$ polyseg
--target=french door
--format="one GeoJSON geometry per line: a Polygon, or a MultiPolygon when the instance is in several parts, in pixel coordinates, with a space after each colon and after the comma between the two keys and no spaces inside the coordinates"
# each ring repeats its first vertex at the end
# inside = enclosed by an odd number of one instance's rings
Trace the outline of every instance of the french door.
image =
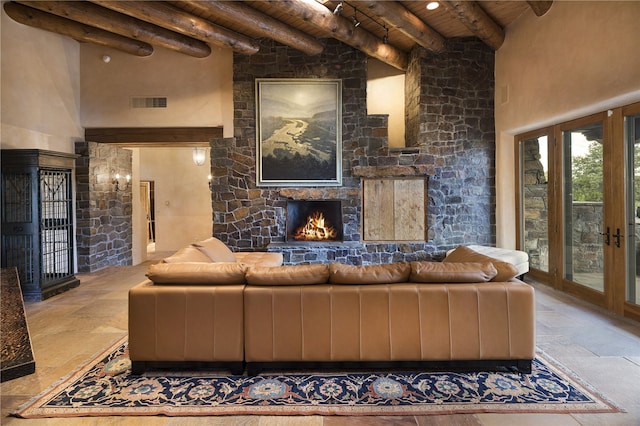
{"type": "Polygon", "coordinates": [[[529,253],[532,276],[559,289],[620,314],[640,319],[640,278],[636,278],[640,270],[640,152],[640,103],[619,108],[518,136],[517,140],[518,154],[518,247],[529,253]]]}

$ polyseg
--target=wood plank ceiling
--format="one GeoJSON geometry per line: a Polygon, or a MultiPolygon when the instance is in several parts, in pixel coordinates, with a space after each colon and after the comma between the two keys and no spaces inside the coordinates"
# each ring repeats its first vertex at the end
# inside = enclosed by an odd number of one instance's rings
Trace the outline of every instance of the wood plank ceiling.
{"type": "Polygon", "coordinates": [[[254,40],[267,37],[311,55],[319,54],[323,49],[323,39],[333,37],[400,70],[406,70],[408,53],[417,46],[436,52],[442,50],[447,38],[476,36],[497,51],[504,40],[504,29],[529,7],[540,17],[552,6],[552,1],[439,1],[440,7],[434,10],[426,10],[427,1],[334,1],[312,0],[248,1],[127,1],[93,0],[89,1],[11,1],[4,4],[5,12],[17,22],[68,36],[77,40],[111,47],[137,56],[149,56],[155,47],[162,47],[196,57],[207,57],[211,52],[211,46],[230,48],[239,53],[250,55],[257,52],[260,46],[254,40]]]}

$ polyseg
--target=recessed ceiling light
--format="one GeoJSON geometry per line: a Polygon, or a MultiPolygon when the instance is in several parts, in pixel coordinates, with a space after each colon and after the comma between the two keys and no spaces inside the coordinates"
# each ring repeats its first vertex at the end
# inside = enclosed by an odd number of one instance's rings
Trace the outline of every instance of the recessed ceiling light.
{"type": "Polygon", "coordinates": [[[434,10],[438,8],[439,6],[439,2],[435,1],[430,1],[426,6],[427,9],[430,10],[434,10]]]}

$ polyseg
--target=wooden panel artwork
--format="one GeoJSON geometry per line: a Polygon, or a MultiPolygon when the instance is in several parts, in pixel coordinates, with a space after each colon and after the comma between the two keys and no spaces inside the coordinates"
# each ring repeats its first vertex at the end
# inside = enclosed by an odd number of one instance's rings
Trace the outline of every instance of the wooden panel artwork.
{"type": "Polygon", "coordinates": [[[363,233],[365,241],[426,241],[426,181],[422,179],[412,179],[364,179],[363,184],[363,233]]]}

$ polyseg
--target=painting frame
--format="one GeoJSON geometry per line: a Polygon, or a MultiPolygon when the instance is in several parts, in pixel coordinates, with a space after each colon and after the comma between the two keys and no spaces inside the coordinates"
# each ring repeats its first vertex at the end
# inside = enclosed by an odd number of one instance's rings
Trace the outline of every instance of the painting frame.
{"type": "Polygon", "coordinates": [[[256,101],[256,186],[342,186],[342,79],[265,78],[255,80],[256,101]]]}

